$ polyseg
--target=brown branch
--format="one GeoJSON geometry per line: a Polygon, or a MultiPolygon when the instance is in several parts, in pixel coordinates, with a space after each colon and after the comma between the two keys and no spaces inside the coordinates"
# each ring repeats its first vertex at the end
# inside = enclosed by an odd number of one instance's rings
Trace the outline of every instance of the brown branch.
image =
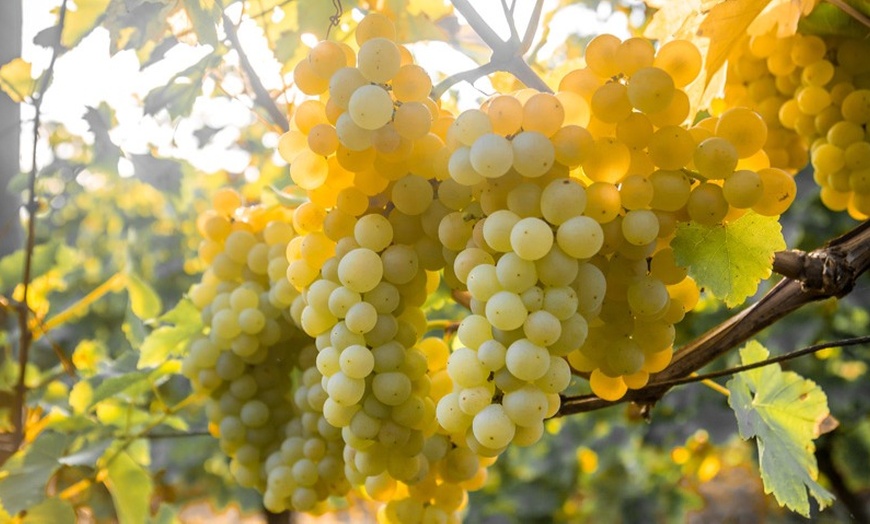
{"type": "Polygon", "coordinates": [[[51,82],[57,58],[63,49],[61,42],[67,11],[68,0],[63,0],[59,13],[56,35],[56,41],[52,47],[52,56],[48,67],[44,74],[38,91],[34,94],[33,101],[35,114],[33,125],[33,145],[31,159],[32,163],[28,178],[28,198],[26,206],[28,215],[27,234],[25,249],[25,260],[22,281],[22,297],[18,308],[19,344],[18,364],[19,374],[15,390],[15,396],[11,413],[14,437],[13,442],[15,448],[19,448],[24,436],[24,409],[27,389],[26,382],[26,368],[29,361],[29,352],[33,336],[28,324],[29,315],[28,294],[32,276],[32,264],[35,245],[35,227],[37,204],[36,196],[37,154],[41,121],[41,107],[44,96],[51,82]]]}
{"type": "Polygon", "coordinates": [[[243,69],[254,92],[254,102],[265,110],[269,115],[274,124],[280,127],[283,132],[289,130],[289,123],[286,115],[281,111],[264,86],[260,78],[256,73],[239,40],[236,27],[226,14],[223,14],[223,19],[224,29],[232,47],[237,51],[242,69],[243,69]]]}
{"type": "Polygon", "coordinates": [[[561,416],[595,410],[625,402],[634,402],[640,404],[642,410],[648,412],[664,394],[686,377],[754,336],[767,327],[806,304],[834,297],[842,297],[851,291],[857,278],[870,268],[870,222],[865,222],[806,256],[810,257],[836,261],[836,270],[822,264],[822,272],[828,267],[827,274],[839,276],[826,279],[817,274],[803,282],[786,278],[781,281],[756,303],[676,351],[670,365],[663,371],[652,376],[649,385],[637,390],[631,390],[619,401],[606,401],[593,396],[586,396],[567,400],[556,416],[561,416]],[[814,288],[809,285],[810,280],[837,284],[814,288]]]}

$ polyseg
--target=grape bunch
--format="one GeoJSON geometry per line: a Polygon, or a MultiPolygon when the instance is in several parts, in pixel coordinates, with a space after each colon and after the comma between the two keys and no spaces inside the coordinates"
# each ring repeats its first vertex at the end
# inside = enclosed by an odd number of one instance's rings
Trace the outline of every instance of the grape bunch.
{"type": "Polygon", "coordinates": [[[851,38],[823,38],[818,36],[798,34],[778,38],[775,33],[766,33],[746,39],[729,68],[724,103],[756,107],[770,127],[778,131],[770,136],[764,148],[765,152],[787,169],[797,170],[807,165],[807,149],[815,180],[821,188],[821,200],[829,208],[836,211],[846,210],[857,219],[866,219],[870,213],[870,136],[867,131],[870,120],[870,66],[865,58],[870,49],[866,40],[851,38]]]}
{"type": "Polygon", "coordinates": [[[701,72],[701,53],[688,41],[672,41],[657,50],[646,39],[600,36],[586,50],[587,67],[565,74],[555,94],[528,89],[491,96],[478,107],[455,114],[429,98],[432,82],[397,39],[391,20],[372,12],[358,23],[355,48],[343,43],[320,41],[294,69],[294,84],[307,97],[295,105],[290,127],[277,146],[304,201],[290,207],[245,206],[234,191],[222,190],[200,220],[200,259],[208,269],[189,293],[206,326],[191,346],[184,373],[207,396],[210,427],[231,459],[231,470],[241,484],[261,490],[268,510],[318,511],[329,496],[355,492],[384,503],[378,511],[379,522],[458,522],[469,491],[482,487],[487,469],[510,444],[529,446],[543,437],[545,420],[559,412],[561,396],[577,376],[587,379],[594,395],[616,401],[671,363],[675,326],[697,303],[700,289],[676,261],[671,242],[680,223],[717,227],[751,212],[775,217],[795,199],[792,175],[772,165],[764,149],[770,128],[758,113],[739,106],[692,124],[684,89],[701,72]],[[442,285],[467,302],[468,311],[456,324],[456,337],[434,337],[424,306],[442,285]]]}

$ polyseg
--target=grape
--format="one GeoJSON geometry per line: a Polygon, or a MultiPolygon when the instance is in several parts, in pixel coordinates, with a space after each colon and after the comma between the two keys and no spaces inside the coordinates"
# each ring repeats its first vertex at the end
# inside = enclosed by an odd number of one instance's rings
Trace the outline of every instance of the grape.
{"type": "Polygon", "coordinates": [[[749,208],[756,204],[763,195],[763,188],[761,178],[756,172],[748,170],[741,170],[735,172],[729,177],[725,181],[722,187],[723,195],[728,204],[736,208],[749,208]]]}
{"type": "Polygon", "coordinates": [[[358,69],[367,80],[376,83],[385,83],[392,79],[398,72],[401,66],[401,57],[398,46],[390,39],[382,37],[374,37],[360,44],[358,55],[358,69]]]}
{"type": "Polygon", "coordinates": [[[514,224],[510,234],[510,244],[512,249],[517,255],[526,260],[538,260],[547,254],[552,246],[554,241],[554,235],[552,230],[548,224],[542,219],[534,217],[522,218],[514,224]]]}
{"type": "Polygon", "coordinates": [[[395,40],[396,36],[396,30],[392,21],[387,17],[381,13],[372,11],[360,20],[355,31],[355,37],[357,44],[362,45],[366,42],[374,38],[385,38],[389,40],[395,40]]]}
{"type": "Polygon", "coordinates": [[[669,73],[677,87],[683,87],[692,82],[700,72],[702,64],[702,57],[696,46],[687,40],[673,40],[661,46],[653,61],[653,65],[669,73]]]}
{"type": "Polygon", "coordinates": [[[539,132],[526,130],[516,135],[511,141],[513,152],[513,166],[521,175],[532,178],[540,177],[551,168],[555,160],[556,151],[551,141],[543,134],[539,132]]]}
{"type": "Polygon", "coordinates": [[[615,123],[627,118],[632,113],[632,103],[629,98],[628,93],[628,89],[623,84],[612,82],[603,85],[596,90],[593,95],[591,101],[591,108],[593,115],[604,122],[615,123]]]}
{"type": "Polygon", "coordinates": [[[791,204],[796,196],[796,185],[794,179],[789,174],[782,170],[774,168],[768,168],[757,171],[763,188],[763,192],[758,202],[752,206],[753,211],[762,215],[769,216],[775,216],[784,212],[791,204]]]}
{"type": "Polygon", "coordinates": [[[632,244],[640,246],[648,244],[654,241],[658,235],[659,231],[659,224],[657,216],[652,211],[646,210],[633,210],[626,213],[621,225],[622,232],[626,240],[632,244]]]}
{"type": "Polygon", "coordinates": [[[400,67],[397,73],[392,79],[393,96],[399,101],[404,103],[411,102],[419,102],[428,97],[432,87],[432,81],[424,69],[418,65],[412,64],[408,64],[400,67]]]}
{"type": "Polygon", "coordinates": [[[355,292],[362,293],[372,290],[383,277],[383,266],[380,258],[374,251],[364,248],[357,248],[346,254],[341,260],[338,267],[338,275],[343,285],[355,292]]]}
{"type": "Polygon", "coordinates": [[[364,129],[372,130],[380,128],[392,119],[393,111],[393,102],[388,92],[384,89],[377,85],[364,85],[353,92],[349,100],[348,111],[355,124],[364,129]]]}
{"type": "Polygon", "coordinates": [[[686,129],[678,126],[666,126],[659,129],[652,135],[648,147],[651,160],[660,168],[673,170],[680,169],[691,161],[696,147],[691,135],[686,129]]]}
{"type": "Polygon", "coordinates": [[[495,328],[506,331],[516,329],[522,326],[528,314],[519,295],[508,291],[499,291],[492,296],[486,303],[486,318],[495,328]]]}
{"type": "Polygon", "coordinates": [[[738,155],[736,150],[732,144],[725,139],[718,137],[711,137],[699,143],[696,148],[693,155],[693,160],[696,168],[701,175],[708,179],[724,179],[729,177],[734,171],[738,162],[738,155]]]}
{"type": "Polygon", "coordinates": [[[534,381],[544,376],[549,368],[550,362],[550,356],[545,347],[537,345],[526,339],[521,339],[514,342],[508,346],[505,358],[506,368],[512,375],[521,380],[528,381],[534,381]]]}
{"type": "Polygon", "coordinates": [[[578,259],[586,259],[596,255],[603,245],[604,235],[600,225],[594,219],[582,216],[569,218],[559,226],[556,236],[556,241],[559,247],[566,253],[578,259]]]}
{"type": "Polygon", "coordinates": [[[656,67],[642,67],[632,74],[627,85],[627,96],[632,106],[645,113],[653,113],[661,111],[667,108],[675,94],[675,85],[673,80],[667,72],[656,67]]]}
{"type": "Polygon", "coordinates": [[[767,138],[767,126],[764,121],[757,113],[745,108],[733,108],[722,114],[717,122],[715,131],[716,135],[725,139],[731,143],[737,151],[739,158],[747,158],[761,149],[767,138]]]}
{"type": "Polygon", "coordinates": [[[470,149],[469,158],[471,165],[477,173],[487,178],[494,178],[502,176],[511,168],[514,158],[512,145],[507,139],[494,133],[486,133],[476,139],[470,149]]]}
{"type": "Polygon", "coordinates": [[[621,44],[620,40],[615,36],[607,34],[603,34],[595,37],[588,43],[585,52],[586,61],[590,69],[594,71],[599,77],[610,77],[619,74],[619,66],[616,60],[616,53],[621,44]]]}
{"type": "Polygon", "coordinates": [[[725,217],[729,208],[721,186],[711,183],[703,183],[694,188],[691,193],[687,202],[686,208],[690,218],[699,223],[705,225],[712,225],[719,224],[725,217]]]}
{"type": "Polygon", "coordinates": [[[549,93],[537,93],[526,100],[523,106],[523,114],[522,127],[527,132],[538,132],[547,137],[552,136],[562,125],[565,115],[565,111],[558,97],[549,93]]]}

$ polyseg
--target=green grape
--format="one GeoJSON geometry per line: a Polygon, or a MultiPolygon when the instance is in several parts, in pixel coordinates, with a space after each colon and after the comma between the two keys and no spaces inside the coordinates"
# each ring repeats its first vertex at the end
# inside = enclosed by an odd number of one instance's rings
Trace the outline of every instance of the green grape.
{"type": "Polygon", "coordinates": [[[516,329],[522,326],[528,314],[519,295],[509,291],[499,291],[492,296],[486,303],[486,317],[492,326],[498,329],[505,331],[516,329]]]}
{"type": "Polygon", "coordinates": [[[548,224],[542,219],[534,217],[523,218],[516,222],[511,230],[510,237],[510,242],[512,250],[521,258],[532,261],[537,260],[543,257],[548,253],[554,242],[554,235],[552,230],[548,224]]]}
{"type": "Polygon", "coordinates": [[[763,194],[763,189],[761,178],[756,172],[749,170],[738,170],[726,179],[722,187],[723,195],[725,199],[732,207],[744,209],[752,207],[759,201],[763,194]]]}
{"type": "Polygon", "coordinates": [[[659,231],[659,224],[657,216],[652,211],[646,210],[633,210],[626,213],[621,224],[622,233],[626,240],[631,244],[639,246],[648,244],[652,242],[657,238],[659,231]]]}
{"type": "Polygon", "coordinates": [[[549,368],[551,358],[546,348],[532,343],[530,340],[523,338],[512,343],[508,346],[505,358],[506,368],[513,376],[521,380],[531,382],[539,379],[544,376],[549,368]]]}
{"type": "Polygon", "coordinates": [[[699,143],[696,148],[693,155],[693,160],[696,168],[701,175],[708,179],[727,179],[734,171],[738,162],[738,155],[736,149],[725,139],[718,137],[711,137],[699,143]]]}
{"type": "Polygon", "coordinates": [[[702,183],[692,189],[686,207],[689,217],[694,221],[704,225],[715,225],[722,222],[729,210],[729,205],[723,194],[722,186],[711,183],[702,183]]]}

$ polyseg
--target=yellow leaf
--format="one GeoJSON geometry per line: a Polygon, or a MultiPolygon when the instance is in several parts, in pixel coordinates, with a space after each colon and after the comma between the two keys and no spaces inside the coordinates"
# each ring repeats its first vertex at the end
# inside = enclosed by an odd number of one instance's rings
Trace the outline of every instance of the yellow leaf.
{"type": "Polygon", "coordinates": [[[35,87],[35,83],[31,75],[31,64],[25,61],[21,58],[16,58],[0,67],[0,89],[7,93],[14,102],[19,103],[31,95],[35,87]]]}
{"type": "Polygon", "coordinates": [[[725,0],[712,8],[700,25],[698,32],[698,36],[710,38],[710,45],[706,62],[706,78],[708,82],[712,77],[724,64],[727,58],[739,40],[745,35],[748,28],[753,21],[764,9],[771,0],[725,0]]]}
{"type": "Polygon", "coordinates": [[[75,0],[74,5],[75,9],[70,8],[67,13],[64,23],[61,44],[67,48],[71,48],[78,44],[85,36],[91,32],[105,11],[111,0],[75,0]]]}

